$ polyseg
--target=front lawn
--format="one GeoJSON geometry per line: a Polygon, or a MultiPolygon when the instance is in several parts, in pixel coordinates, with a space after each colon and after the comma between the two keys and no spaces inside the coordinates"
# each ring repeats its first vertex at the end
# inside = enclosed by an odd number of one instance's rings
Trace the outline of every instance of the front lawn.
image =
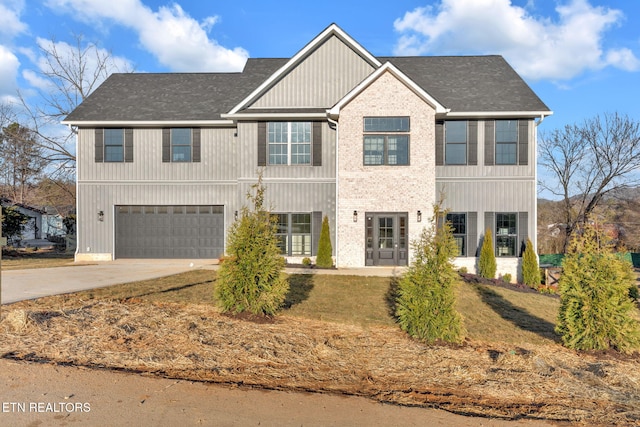
{"type": "Polygon", "coordinates": [[[220,314],[213,301],[214,270],[197,270],[164,278],[23,302],[2,307],[0,357],[126,370],[182,379],[237,384],[283,390],[325,392],[365,396],[386,403],[436,407],[463,414],[510,419],[536,419],[556,421],[578,421],[586,425],[636,425],[640,420],[640,361],[637,355],[628,358],[614,353],[580,353],[563,349],[553,331],[559,300],[552,297],[479,284],[460,283],[457,290],[458,308],[464,317],[469,339],[461,346],[440,345],[428,346],[407,337],[394,322],[392,311],[393,278],[322,275],[290,275],[291,291],[281,315],[258,322],[220,314]]]}

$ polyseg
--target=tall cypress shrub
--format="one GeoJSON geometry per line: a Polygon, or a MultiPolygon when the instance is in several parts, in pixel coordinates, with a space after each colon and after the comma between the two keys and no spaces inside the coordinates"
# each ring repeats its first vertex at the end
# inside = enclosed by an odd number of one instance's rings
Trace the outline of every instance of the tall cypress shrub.
{"type": "Polygon", "coordinates": [[[486,229],[478,263],[478,275],[484,278],[492,279],[496,277],[497,265],[493,246],[491,229],[486,229]]]}
{"type": "Polygon", "coordinates": [[[265,189],[260,175],[259,182],[253,186],[247,197],[253,206],[251,210],[246,206],[242,208],[241,217],[231,225],[227,241],[227,251],[228,255],[222,263],[218,271],[215,296],[222,311],[236,313],[249,312],[256,315],[273,315],[282,305],[290,287],[284,275],[284,260],[280,253],[276,236],[276,220],[264,206],[264,197],[265,189]]]}
{"type": "Polygon", "coordinates": [[[452,261],[457,253],[458,249],[452,234],[450,224],[446,224],[441,227],[436,227],[435,220],[430,229],[424,228],[418,240],[412,242],[413,254],[414,258],[406,273],[402,277],[398,284],[396,314],[401,328],[411,336],[427,343],[432,343],[438,340],[453,342],[462,342],[465,333],[462,318],[455,308],[455,297],[454,288],[458,276],[452,261]]]}
{"type": "Polygon", "coordinates": [[[582,235],[575,238],[562,263],[563,271],[559,281],[559,287],[561,302],[556,329],[566,347],[577,350],[603,350],[612,348],[622,352],[631,352],[640,346],[640,326],[634,315],[637,308],[629,296],[629,286],[635,281],[631,264],[614,253],[611,248],[600,244],[601,240],[593,227],[586,227],[582,235]]]}
{"type": "Polygon", "coordinates": [[[527,238],[524,254],[523,253],[522,267],[523,283],[533,288],[537,289],[541,283],[541,276],[537,256],[533,248],[533,244],[529,238],[527,238]]]}
{"type": "Polygon", "coordinates": [[[319,241],[318,246],[318,250],[316,258],[316,266],[323,268],[330,268],[333,266],[332,251],[332,246],[330,238],[329,221],[327,216],[325,215],[323,219],[319,241]]]}

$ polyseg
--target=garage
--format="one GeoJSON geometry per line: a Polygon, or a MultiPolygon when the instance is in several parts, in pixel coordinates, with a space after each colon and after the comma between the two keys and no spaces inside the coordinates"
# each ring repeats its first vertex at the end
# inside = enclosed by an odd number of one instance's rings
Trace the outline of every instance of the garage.
{"type": "Polygon", "coordinates": [[[223,206],[210,205],[200,206],[116,206],[115,253],[115,258],[157,258],[180,259],[200,259],[219,258],[224,252],[224,211],[223,206]]]}

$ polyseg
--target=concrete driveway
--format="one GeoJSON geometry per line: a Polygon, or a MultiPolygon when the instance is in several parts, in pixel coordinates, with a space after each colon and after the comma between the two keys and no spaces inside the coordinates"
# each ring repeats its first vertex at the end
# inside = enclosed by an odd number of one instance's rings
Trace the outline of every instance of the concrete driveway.
{"type": "Polygon", "coordinates": [[[2,297],[2,304],[11,303],[51,295],[61,294],[166,276],[183,272],[198,268],[215,268],[210,260],[154,260],[138,259],[136,260],[119,260],[108,262],[63,267],[2,271],[1,285],[2,297]]]}

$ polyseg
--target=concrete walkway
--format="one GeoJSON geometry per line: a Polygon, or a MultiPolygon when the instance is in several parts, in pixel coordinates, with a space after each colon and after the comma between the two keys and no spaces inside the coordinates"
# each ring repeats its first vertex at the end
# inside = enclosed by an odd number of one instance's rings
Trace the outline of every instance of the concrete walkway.
{"type": "MultiPolygon", "coordinates": [[[[90,264],[80,264],[62,267],[2,271],[1,284],[2,298],[1,303],[5,304],[52,295],[68,293],[172,275],[199,268],[216,269],[217,265],[210,260],[121,259],[115,261],[90,264]]],[[[287,268],[286,272],[294,274],[323,274],[346,275],[381,276],[390,277],[401,274],[403,268],[385,267],[369,267],[363,268],[334,269],[330,270],[301,268],[287,268]]]]}

